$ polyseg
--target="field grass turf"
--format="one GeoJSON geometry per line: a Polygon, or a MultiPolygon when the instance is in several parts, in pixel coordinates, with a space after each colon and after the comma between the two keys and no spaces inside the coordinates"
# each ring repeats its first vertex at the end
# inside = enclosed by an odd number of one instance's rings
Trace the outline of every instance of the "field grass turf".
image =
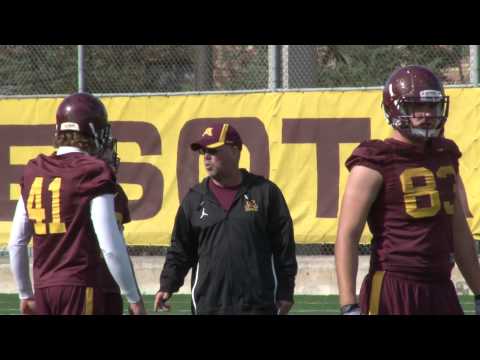
{"type": "MultiPolygon", "coordinates": [[[[297,295],[295,298],[295,304],[290,314],[293,315],[339,315],[338,304],[338,296],[332,295],[326,296],[304,295],[297,295]]],[[[162,316],[169,315],[191,315],[190,307],[191,297],[188,295],[175,294],[170,301],[172,307],[170,312],[161,312],[157,313],[153,312],[153,304],[154,296],[145,294],[144,299],[147,311],[151,315],[158,315],[162,316]]],[[[0,294],[0,315],[19,315],[18,304],[18,298],[16,294],[0,294]]],[[[464,295],[459,297],[466,315],[470,315],[474,314],[473,296],[464,295]]],[[[125,311],[126,314],[126,306],[125,311]]]]}

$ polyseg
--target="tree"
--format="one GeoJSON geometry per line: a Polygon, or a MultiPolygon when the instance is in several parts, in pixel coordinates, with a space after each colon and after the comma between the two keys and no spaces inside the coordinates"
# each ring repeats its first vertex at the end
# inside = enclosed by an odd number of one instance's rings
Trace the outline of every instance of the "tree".
{"type": "Polygon", "coordinates": [[[462,63],[468,56],[468,46],[462,45],[333,45],[318,46],[318,64],[317,81],[318,87],[361,86],[380,86],[384,84],[388,77],[395,68],[411,64],[417,64],[429,67],[443,80],[447,82],[457,82],[466,83],[462,68],[462,63]],[[458,72],[458,80],[446,75],[451,72],[452,68],[458,72]]]}

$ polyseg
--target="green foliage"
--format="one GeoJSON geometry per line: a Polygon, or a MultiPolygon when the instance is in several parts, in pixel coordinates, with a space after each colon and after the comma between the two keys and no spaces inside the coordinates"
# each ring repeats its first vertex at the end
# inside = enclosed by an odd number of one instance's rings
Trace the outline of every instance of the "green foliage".
{"type": "Polygon", "coordinates": [[[69,93],[75,90],[76,86],[77,70],[76,65],[77,59],[76,46],[68,45],[48,45],[44,46],[34,45],[1,45],[0,50],[0,94],[18,94],[22,95],[37,94],[62,94],[69,93]]]}
{"type": "MultiPolygon", "coordinates": [[[[268,45],[212,45],[207,48],[203,45],[85,45],[85,68],[87,90],[96,93],[133,93],[195,91],[206,86],[210,90],[266,89],[268,85],[268,45]],[[199,50],[210,52],[203,64],[199,64],[199,50]],[[200,85],[198,73],[202,75],[204,83],[200,85]]],[[[378,86],[383,85],[389,74],[399,65],[418,64],[430,67],[447,83],[469,83],[468,64],[469,45],[312,45],[315,51],[300,54],[299,72],[305,71],[308,87],[378,86]],[[305,67],[301,56],[313,56],[312,61],[305,61],[305,67]]],[[[67,94],[77,90],[77,45],[0,45],[0,95],[67,94]]]]}
{"type": "Polygon", "coordinates": [[[188,91],[192,90],[185,86],[185,81],[192,77],[194,58],[194,50],[193,46],[165,45],[110,45],[108,46],[86,46],[87,59],[86,64],[87,83],[90,91],[98,93],[127,93],[188,91]]]}
{"type": "Polygon", "coordinates": [[[231,46],[216,46],[214,54],[214,63],[215,90],[221,90],[226,89],[230,90],[253,89],[264,89],[268,87],[268,47],[265,45],[233,45],[231,46]],[[218,73],[223,73],[223,76],[215,76],[218,73]]]}
{"type": "Polygon", "coordinates": [[[463,83],[468,82],[468,76],[462,70],[461,64],[462,60],[468,59],[468,46],[464,45],[326,45],[317,47],[318,61],[319,65],[317,69],[317,81],[320,87],[357,86],[382,86],[396,67],[414,64],[427,66],[445,81],[463,83]],[[458,79],[450,79],[445,75],[449,71],[457,72],[458,79]]]}

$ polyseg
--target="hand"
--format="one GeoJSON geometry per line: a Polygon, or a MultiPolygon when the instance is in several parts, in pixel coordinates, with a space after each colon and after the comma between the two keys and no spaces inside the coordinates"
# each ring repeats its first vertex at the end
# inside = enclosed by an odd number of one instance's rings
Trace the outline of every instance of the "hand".
{"type": "Polygon", "coordinates": [[[475,295],[475,302],[474,300],[475,306],[475,313],[476,315],[480,315],[480,295],[475,295]]]}
{"type": "Polygon", "coordinates": [[[147,314],[145,308],[142,297],[137,303],[131,303],[130,302],[128,311],[130,315],[145,315],[147,314]]]}
{"type": "Polygon", "coordinates": [[[155,297],[154,306],[154,310],[155,312],[162,311],[169,311],[171,306],[170,305],[166,303],[170,298],[172,294],[168,292],[158,291],[155,297]]]}
{"type": "Polygon", "coordinates": [[[280,315],[287,315],[293,305],[293,302],[283,300],[279,300],[278,302],[277,300],[276,306],[278,310],[277,314],[280,315]]]}
{"type": "Polygon", "coordinates": [[[29,299],[21,299],[20,302],[20,310],[21,314],[26,315],[36,315],[35,305],[35,301],[31,298],[27,298],[29,299]]]}
{"type": "Polygon", "coordinates": [[[341,314],[344,315],[361,315],[361,311],[359,305],[357,304],[347,304],[349,305],[342,306],[341,309],[341,314]]]}

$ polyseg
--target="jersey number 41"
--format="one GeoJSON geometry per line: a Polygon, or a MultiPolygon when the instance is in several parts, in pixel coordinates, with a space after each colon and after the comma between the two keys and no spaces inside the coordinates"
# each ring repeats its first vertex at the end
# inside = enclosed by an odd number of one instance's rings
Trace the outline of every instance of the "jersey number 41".
{"type": "Polygon", "coordinates": [[[44,182],[44,178],[40,177],[36,177],[33,182],[28,196],[27,205],[27,211],[30,220],[34,221],[34,230],[37,235],[55,234],[66,233],[66,228],[65,223],[61,222],[60,209],[60,191],[62,180],[60,177],[55,177],[48,186],[48,190],[52,193],[50,206],[51,210],[51,218],[52,220],[49,224],[45,223],[46,215],[46,210],[44,206],[49,204],[42,204],[42,193],[44,182]]]}

